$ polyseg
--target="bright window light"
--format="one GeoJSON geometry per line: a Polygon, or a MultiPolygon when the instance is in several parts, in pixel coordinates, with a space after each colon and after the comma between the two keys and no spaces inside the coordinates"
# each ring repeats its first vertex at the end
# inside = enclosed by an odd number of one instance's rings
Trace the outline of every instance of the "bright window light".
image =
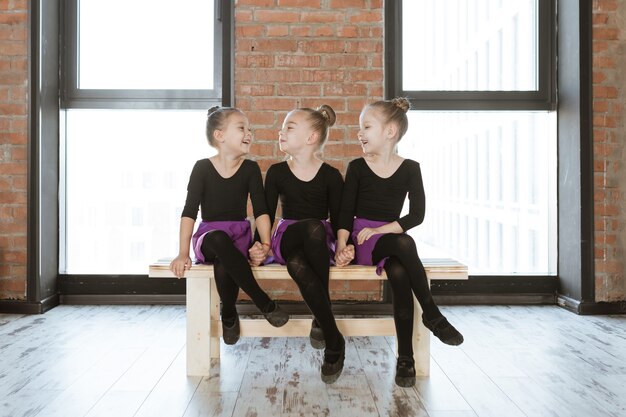
{"type": "Polygon", "coordinates": [[[180,218],[185,201],[188,179],[195,161],[215,154],[205,138],[206,111],[126,110],[69,110],[67,114],[65,192],[65,259],[60,260],[67,274],[147,274],[147,264],[165,256],[177,256],[180,218]]]}
{"type": "Polygon", "coordinates": [[[408,91],[536,91],[538,87],[538,0],[405,0],[402,4],[402,28],[403,90],[408,91]]]}
{"type": "Polygon", "coordinates": [[[424,223],[411,232],[418,242],[418,248],[425,257],[453,257],[467,264],[474,275],[489,275],[530,274],[555,275],[557,258],[556,177],[556,114],[545,112],[426,112],[410,111],[409,116],[409,130],[399,144],[400,155],[420,161],[426,194],[426,217],[424,223]]]}
{"type": "Polygon", "coordinates": [[[214,76],[213,39],[214,0],[178,0],[174,2],[163,0],[79,0],[79,89],[212,89],[214,76]]]}

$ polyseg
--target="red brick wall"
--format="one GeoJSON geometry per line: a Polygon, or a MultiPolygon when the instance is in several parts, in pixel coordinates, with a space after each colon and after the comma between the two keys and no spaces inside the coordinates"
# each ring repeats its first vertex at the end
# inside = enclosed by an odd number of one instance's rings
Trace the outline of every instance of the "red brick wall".
{"type": "Polygon", "coordinates": [[[593,0],[593,71],[594,182],[596,301],[614,301],[626,299],[626,287],[624,253],[626,246],[624,201],[626,182],[626,172],[624,164],[625,120],[623,115],[626,96],[623,73],[626,63],[624,56],[625,39],[626,3],[618,0],[593,0]]]}
{"type": "MultiPolygon", "coordinates": [[[[275,143],[276,133],[286,112],[295,106],[316,106],[323,103],[331,104],[338,114],[338,121],[325,150],[326,160],[343,171],[347,161],[361,154],[355,136],[359,112],[363,103],[383,97],[383,19],[382,0],[236,0],[236,67],[235,76],[236,104],[247,112],[256,130],[256,143],[253,150],[264,169],[282,157],[275,143]]],[[[624,250],[626,243],[624,205],[626,170],[622,168],[624,141],[624,67],[624,23],[626,19],[626,3],[616,0],[594,0],[594,128],[596,299],[600,301],[626,300],[624,250]]],[[[23,299],[25,295],[26,267],[27,81],[27,0],[0,0],[0,299],[12,298],[23,299]]],[[[332,289],[339,298],[348,297],[351,290],[370,295],[369,288],[358,288],[359,283],[339,284],[332,289]]],[[[278,292],[289,298],[294,288],[277,288],[278,292]]]]}
{"type": "MultiPolygon", "coordinates": [[[[257,157],[263,171],[284,157],[277,145],[277,133],[287,112],[295,107],[316,107],[322,104],[329,104],[337,112],[337,121],[324,148],[324,159],[344,173],[347,162],[363,153],[356,139],[359,113],[365,103],[383,97],[383,0],[237,0],[235,8],[235,105],[247,113],[255,132],[255,142],[251,153],[257,157]]],[[[370,299],[379,297],[380,284],[376,282],[341,282],[331,284],[331,291],[335,299],[370,299]]],[[[294,284],[281,282],[273,287],[275,296],[284,299],[300,298],[294,284]]]]}
{"type": "Polygon", "coordinates": [[[27,0],[0,0],[0,299],[24,299],[26,286],[27,164],[28,135],[27,131],[28,47],[27,0]]]}

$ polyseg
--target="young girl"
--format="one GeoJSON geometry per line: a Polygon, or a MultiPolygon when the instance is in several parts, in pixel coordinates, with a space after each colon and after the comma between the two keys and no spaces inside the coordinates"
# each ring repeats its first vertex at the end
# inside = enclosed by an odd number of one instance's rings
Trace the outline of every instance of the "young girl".
{"type": "Polygon", "coordinates": [[[394,314],[398,345],[398,356],[395,381],[397,385],[407,387],[415,384],[415,373],[412,344],[413,314],[413,292],[423,310],[422,321],[443,343],[457,346],[463,342],[463,337],[444,317],[433,300],[424,268],[417,253],[416,245],[412,238],[404,232],[422,223],[425,212],[425,199],[420,168],[418,162],[400,157],[396,152],[397,143],[407,131],[409,102],[402,97],[391,100],[376,102],[365,107],[360,116],[360,129],[357,135],[366,156],[350,162],[347,170],[342,200],[336,259],[337,266],[347,265],[354,257],[357,264],[378,266],[378,274],[384,268],[392,289],[394,314]],[[400,215],[407,192],[409,199],[409,213],[401,218],[400,215]],[[351,236],[354,246],[346,244],[351,236]]]}
{"type": "Polygon", "coordinates": [[[287,266],[288,271],[298,286],[303,297],[314,316],[309,340],[315,348],[325,348],[323,364],[321,368],[321,379],[328,384],[334,382],[342,372],[345,353],[345,341],[338,329],[332,311],[328,287],[330,261],[334,257],[335,233],[332,226],[337,225],[343,182],[342,176],[338,170],[323,162],[315,156],[328,137],[328,128],[334,124],[336,117],[331,106],[323,105],[317,109],[302,108],[291,111],[286,117],[279,135],[279,148],[289,156],[288,160],[271,166],[267,172],[265,184],[266,199],[270,217],[273,223],[279,198],[282,206],[282,217],[273,233],[271,247],[275,261],[287,266]]]}
{"type": "MultiPolygon", "coordinates": [[[[171,262],[170,269],[177,278],[184,277],[184,271],[193,267],[189,254],[190,240],[198,263],[213,263],[216,285],[222,304],[221,310],[223,337],[225,344],[235,344],[239,338],[239,320],[235,305],[240,288],[247,293],[269,322],[276,327],[283,326],[288,320],[288,316],[258,285],[252,273],[248,259],[252,239],[250,225],[246,219],[248,195],[251,199],[257,228],[263,243],[261,251],[266,255],[269,250],[270,232],[271,228],[264,197],[261,173],[258,164],[245,158],[249,151],[252,137],[247,117],[239,109],[214,107],[209,110],[206,131],[209,144],[219,152],[214,157],[197,161],[192,171],[188,185],[187,196],[180,223],[180,247],[178,256],[171,262]],[[200,205],[202,220],[196,232],[192,234],[199,207],[200,205]]],[[[258,265],[259,259],[251,263],[258,265]]]]}

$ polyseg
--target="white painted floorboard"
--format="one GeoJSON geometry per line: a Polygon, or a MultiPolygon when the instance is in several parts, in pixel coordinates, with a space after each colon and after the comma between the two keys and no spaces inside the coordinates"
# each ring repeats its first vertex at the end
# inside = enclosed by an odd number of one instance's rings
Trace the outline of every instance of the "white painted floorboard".
{"type": "Polygon", "coordinates": [[[150,417],[254,416],[258,417],[317,416],[365,417],[372,416],[467,417],[572,417],[595,416],[626,417],[626,316],[578,316],[555,306],[448,306],[441,308],[449,319],[465,335],[465,343],[459,347],[446,346],[433,337],[431,344],[431,376],[418,379],[415,388],[403,389],[394,384],[395,362],[395,337],[348,337],[345,367],[342,375],[333,386],[322,383],[318,374],[324,352],[312,349],[307,338],[242,338],[236,346],[222,345],[221,361],[213,360],[211,377],[187,377],[185,373],[185,310],[183,306],[59,306],[45,314],[36,316],[0,315],[0,417],[64,417],[127,416],[150,417]]]}

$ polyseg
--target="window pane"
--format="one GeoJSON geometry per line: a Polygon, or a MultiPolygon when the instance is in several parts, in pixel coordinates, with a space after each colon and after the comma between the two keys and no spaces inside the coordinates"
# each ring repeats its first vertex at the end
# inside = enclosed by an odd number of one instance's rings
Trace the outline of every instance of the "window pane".
{"type": "Polygon", "coordinates": [[[426,217],[424,222],[410,233],[416,238],[421,253],[427,257],[453,257],[468,264],[471,274],[556,274],[556,113],[537,112],[426,112],[410,111],[409,116],[409,131],[399,145],[401,155],[417,160],[421,165],[426,195],[426,217]]]}
{"type": "Polygon", "coordinates": [[[214,0],[179,0],[175,2],[164,0],[79,0],[79,89],[213,89],[213,24],[214,0]]]}
{"type": "Polygon", "coordinates": [[[538,0],[406,0],[402,2],[403,72],[403,91],[538,91],[538,0]]]}
{"type": "Polygon", "coordinates": [[[206,111],[72,110],[67,112],[66,147],[66,208],[65,212],[66,262],[65,272],[73,274],[146,274],[148,264],[156,259],[177,254],[180,217],[185,199],[188,179],[195,161],[215,154],[208,145],[205,136],[206,111]]]}

